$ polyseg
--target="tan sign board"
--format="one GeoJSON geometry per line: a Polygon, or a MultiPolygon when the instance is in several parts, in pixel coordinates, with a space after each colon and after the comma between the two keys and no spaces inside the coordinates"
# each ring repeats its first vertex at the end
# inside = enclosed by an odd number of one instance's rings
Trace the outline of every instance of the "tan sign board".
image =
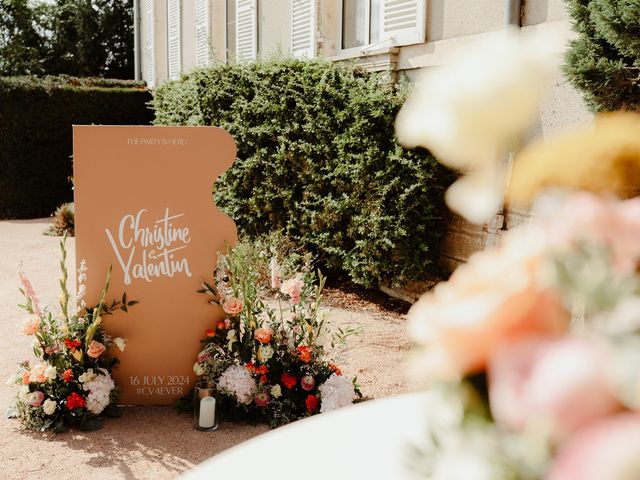
{"type": "Polygon", "coordinates": [[[218,251],[236,242],[235,223],[215,207],[211,193],[214,182],[234,161],[236,150],[234,139],[224,130],[214,127],[84,126],[74,126],[74,178],[77,264],[84,258],[88,266],[87,303],[96,305],[109,264],[113,267],[108,300],[118,299],[125,290],[128,298],[140,301],[126,313],[120,312],[105,318],[103,324],[109,335],[127,338],[127,347],[118,357],[122,361],[113,375],[123,390],[121,404],[170,404],[190,390],[196,380],[192,369],[204,332],[223,317],[221,310],[208,304],[205,296],[198,293],[202,279],[211,278],[218,251]]]}

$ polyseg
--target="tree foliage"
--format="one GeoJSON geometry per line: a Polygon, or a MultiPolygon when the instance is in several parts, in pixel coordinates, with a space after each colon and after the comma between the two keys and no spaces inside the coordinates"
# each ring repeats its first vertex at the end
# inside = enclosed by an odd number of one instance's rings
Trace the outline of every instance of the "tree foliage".
{"type": "Polygon", "coordinates": [[[621,109],[632,110],[640,110],[640,0],[566,0],[575,30],[579,37],[571,41],[567,54],[565,72],[572,83],[582,91],[589,106],[595,111],[609,111],[621,109]]]}
{"type": "Polygon", "coordinates": [[[24,75],[65,74],[77,76],[97,76],[115,78],[133,78],[133,35],[132,0],[57,0],[53,3],[37,2],[26,0],[0,0],[0,75],[24,75]]]}

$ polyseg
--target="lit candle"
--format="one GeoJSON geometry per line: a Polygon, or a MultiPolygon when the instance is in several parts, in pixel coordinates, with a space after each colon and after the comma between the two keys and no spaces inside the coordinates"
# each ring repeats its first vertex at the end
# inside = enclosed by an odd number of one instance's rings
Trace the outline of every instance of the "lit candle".
{"type": "Polygon", "coordinates": [[[214,397],[207,396],[201,399],[200,403],[199,422],[199,426],[202,428],[213,428],[215,424],[215,407],[216,401],[214,397]]]}

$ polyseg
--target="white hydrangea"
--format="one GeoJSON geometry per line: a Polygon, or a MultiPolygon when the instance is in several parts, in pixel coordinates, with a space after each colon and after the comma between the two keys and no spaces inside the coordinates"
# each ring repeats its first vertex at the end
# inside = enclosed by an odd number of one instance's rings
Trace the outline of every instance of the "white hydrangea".
{"type": "Polygon", "coordinates": [[[318,389],[320,393],[321,401],[321,405],[320,412],[322,413],[337,409],[352,404],[356,397],[356,396],[353,384],[348,378],[333,374],[324,384],[320,385],[318,389]]]}
{"type": "Polygon", "coordinates": [[[90,392],[86,399],[86,406],[89,411],[95,414],[99,414],[110,404],[110,393],[115,388],[115,384],[110,375],[107,374],[103,375],[95,375],[93,379],[84,382],[83,387],[84,390],[90,392]]]}
{"type": "Polygon", "coordinates": [[[249,372],[244,366],[238,365],[232,365],[224,371],[218,380],[218,387],[235,396],[238,402],[242,404],[249,404],[252,400],[257,388],[255,381],[249,372]]]}
{"type": "Polygon", "coordinates": [[[46,399],[43,404],[43,412],[47,415],[51,415],[56,411],[57,407],[57,406],[56,402],[50,399],[46,399]]]}

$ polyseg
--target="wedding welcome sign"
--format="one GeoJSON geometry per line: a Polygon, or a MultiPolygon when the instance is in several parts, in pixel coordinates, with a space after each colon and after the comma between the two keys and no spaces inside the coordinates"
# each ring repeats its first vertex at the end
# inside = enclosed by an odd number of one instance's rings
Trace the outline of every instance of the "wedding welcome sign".
{"type": "MultiPolygon", "coordinates": [[[[235,243],[236,229],[233,221],[214,206],[212,195],[213,182],[234,162],[236,150],[233,138],[222,129],[210,127],[74,126],[74,178],[77,264],[84,258],[88,267],[87,292],[100,292],[108,266],[112,266],[110,292],[126,292],[127,298],[139,301],[128,313],[118,312],[103,319],[103,324],[110,336],[127,338],[126,349],[118,355],[121,362],[114,375],[123,392],[121,402],[125,404],[169,404],[190,391],[196,380],[192,369],[198,352],[198,342],[205,330],[224,317],[222,311],[209,305],[205,296],[198,293],[202,280],[211,277],[218,252],[235,243]]],[[[97,304],[99,298],[87,298],[87,304],[97,304]]]]}

